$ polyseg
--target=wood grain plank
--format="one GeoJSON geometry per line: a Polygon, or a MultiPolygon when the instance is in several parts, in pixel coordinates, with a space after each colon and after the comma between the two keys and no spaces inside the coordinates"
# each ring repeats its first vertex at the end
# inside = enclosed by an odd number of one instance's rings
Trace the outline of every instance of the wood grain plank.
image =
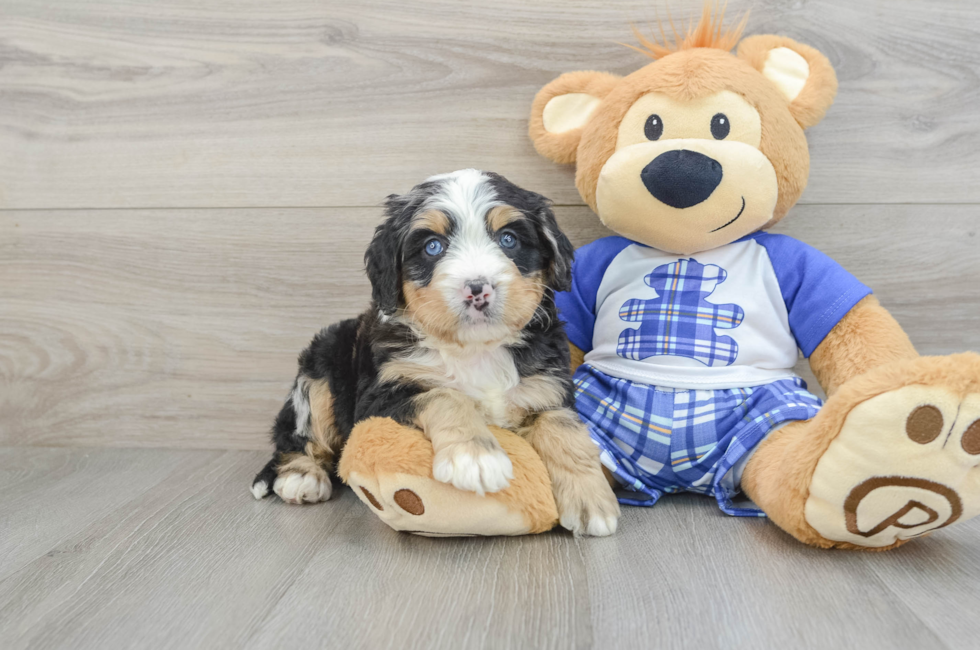
{"type": "MultiPolygon", "coordinates": [[[[652,508],[625,508],[618,535],[602,540],[583,540],[581,546],[589,582],[594,635],[603,647],[631,647],[644,639],[655,640],[657,648],[732,647],[802,648],[904,648],[943,647],[943,639],[968,644],[980,628],[975,619],[966,622],[957,633],[941,637],[922,618],[922,611],[909,607],[871,565],[880,559],[892,567],[909,563],[905,550],[879,555],[828,551],[804,547],[764,519],[731,518],[721,513],[710,498],[688,494],[668,496],[652,508]]],[[[922,554],[940,556],[975,553],[980,526],[975,521],[965,524],[966,536],[940,543],[938,535],[917,546],[922,554]]],[[[945,593],[937,606],[958,617],[970,610],[970,603],[961,601],[958,593],[945,593]]],[[[980,565],[974,558],[963,570],[974,579],[980,574],[980,565]]]]}
{"type": "MultiPolygon", "coordinates": [[[[429,539],[391,532],[344,487],[325,505],[290,507],[272,498],[254,502],[245,487],[264,456],[254,452],[197,453],[195,461],[172,465],[180,451],[11,449],[5,462],[81,468],[142,468],[129,478],[136,499],[96,512],[89,505],[115,487],[111,475],[77,483],[69,476],[42,478],[44,493],[92,515],[88,523],[64,537],[56,522],[65,515],[56,508],[35,508],[11,528],[19,540],[33,534],[39,548],[51,549],[0,579],[0,634],[4,648],[266,648],[270,647],[479,648],[742,647],[901,649],[974,647],[980,624],[975,616],[980,522],[974,520],[885,554],[834,552],[805,548],[764,520],[730,518],[720,513],[711,499],[694,495],[667,496],[653,509],[626,507],[618,535],[604,539],[574,539],[564,531],[519,538],[429,539]]],[[[0,537],[0,553],[9,541],[0,537]]]]}
{"type": "Polygon", "coordinates": [[[205,452],[161,450],[151,455],[128,450],[91,451],[63,448],[0,448],[0,532],[0,581],[32,560],[64,551],[51,549],[87,528],[90,523],[143,497],[146,492],[171,475],[179,467],[193,467],[218,456],[221,452],[205,452]]]}
{"type": "MultiPolygon", "coordinates": [[[[629,73],[647,59],[617,43],[633,41],[628,25],[651,23],[668,8],[665,0],[500,2],[292,0],[272,4],[255,0],[226,0],[204,4],[183,0],[145,4],[111,0],[65,0],[53,8],[33,0],[1,0],[0,14],[0,208],[303,206],[374,205],[380,195],[403,190],[432,173],[472,166],[496,170],[565,204],[580,204],[569,170],[537,157],[526,136],[527,113],[536,90],[560,73],[583,68],[629,73]]],[[[748,33],[780,32],[818,47],[829,56],[841,79],[839,98],[826,123],[812,130],[812,177],[805,203],[928,203],[980,201],[980,79],[980,40],[974,38],[980,15],[974,0],[911,0],[900,3],[858,3],[847,0],[732,0],[729,11],[753,10],[748,33]]],[[[701,3],[672,7],[674,15],[697,12],[701,3]]]]}
{"type": "Polygon", "coordinates": [[[2,336],[0,340],[0,440],[19,445],[38,435],[52,445],[92,437],[95,444],[157,445],[155,432],[166,431],[176,447],[228,447],[265,448],[266,429],[295,372],[295,357],[319,328],[342,317],[355,315],[367,305],[369,291],[360,262],[378,211],[361,209],[353,214],[346,210],[322,211],[113,212],[68,214],[25,221],[5,214],[0,257],[2,336]],[[64,411],[73,402],[90,404],[87,414],[64,411]],[[29,429],[20,425],[34,419],[29,429]]]}
{"type": "Polygon", "coordinates": [[[960,527],[953,527],[941,535],[937,533],[930,538],[928,544],[910,544],[906,546],[900,560],[890,560],[885,553],[869,559],[868,566],[904,605],[950,648],[967,650],[976,646],[980,630],[976,616],[964,615],[966,611],[980,611],[980,572],[978,568],[980,525],[975,519],[960,527]]]}
{"type": "Polygon", "coordinates": [[[357,502],[341,547],[322,548],[244,647],[257,650],[274,646],[286,636],[299,647],[317,646],[327,638],[331,647],[415,650],[473,648],[595,648],[590,619],[587,583],[575,539],[563,533],[526,537],[452,540],[419,538],[390,531],[357,502]]]}
{"type": "MultiPolygon", "coordinates": [[[[0,213],[0,444],[147,446],[264,449],[267,429],[295,373],[295,356],[319,327],[358,313],[368,304],[369,290],[360,261],[380,210],[340,209],[36,212],[26,219],[19,213],[0,213]]],[[[794,235],[830,254],[872,287],[905,327],[922,353],[941,354],[980,348],[980,282],[979,208],[969,206],[802,206],[777,231],[794,235]]],[[[607,233],[586,208],[558,208],[561,223],[577,246],[607,233]]]]}
{"type": "MultiPolygon", "coordinates": [[[[202,463],[188,463],[170,473],[166,481],[146,491],[139,499],[89,523],[85,528],[47,554],[0,581],[0,632],[6,648],[229,648],[238,647],[255,631],[265,612],[279,600],[302,569],[346,515],[348,508],[324,509],[288,508],[272,499],[257,503],[247,491],[248,481],[264,459],[263,454],[244,452],[204,453],[202,463]]],[[[94,480],[80,492],[98,493],[106,484],[94,480]]],[[[79,498],[78,493],[66,492],[61,497],[72,504],[79,498]]],[[[157,450],[134,452],[150,459],[161,453],[157,450]]],[[[41,510],[38,517],[56,516],[54,512],[41,510]]],[[[357,499],[347,496],[351,506],[357,499]]]]}

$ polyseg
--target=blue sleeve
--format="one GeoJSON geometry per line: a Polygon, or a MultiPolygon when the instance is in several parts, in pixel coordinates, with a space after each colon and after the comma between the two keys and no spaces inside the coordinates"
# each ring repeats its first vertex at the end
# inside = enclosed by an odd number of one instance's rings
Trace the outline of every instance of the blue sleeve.
{"type": "Polygon", "coordinates": [[[566,334],[571,342],[584,352],[589,352],[592,348],[598,290],[606,270],[613,259],[625,248],[635,242],[624,238],[614,236],[600,239],[577,250],[572,269],[572,285],[570,290],[565,292],[556,292],[555,299],[560,318],[564,322],[566,334]]]}
{"type": "Polygon", "coordinates": [[[789,325],[798,345],[805,357],[809,357],[827,335],[858,301],[870,294],[871,290],[831,258],[811,246],[787,236],[763,233],[753,238],[766,249],[776,275],[789,317],[789,325]]]}

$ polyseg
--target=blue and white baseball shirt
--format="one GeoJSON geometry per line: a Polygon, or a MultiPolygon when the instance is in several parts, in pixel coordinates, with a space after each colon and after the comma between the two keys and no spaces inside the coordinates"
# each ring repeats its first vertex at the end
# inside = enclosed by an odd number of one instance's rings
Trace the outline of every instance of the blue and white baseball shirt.
{"type": "Polygon", "coordinates": [[[713,390],[756,386],[796,376],[793,370],[800,349],[807,358],[855,304],[872,291],[825,254],[791,237],[759,232],[719,248],[687,256],[673,255],[618,236],[598,240],[577,250],[571,291],[556,294],[556,301],[570,341],[586,353],[585,362],[610,376],[641,383],[672,388],[713,390]]]}

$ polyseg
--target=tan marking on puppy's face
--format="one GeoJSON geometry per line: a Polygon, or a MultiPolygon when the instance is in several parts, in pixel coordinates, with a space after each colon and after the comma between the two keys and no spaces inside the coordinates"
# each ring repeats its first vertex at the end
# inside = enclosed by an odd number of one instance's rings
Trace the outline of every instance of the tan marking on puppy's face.
{"type": "Polygon", "coordinates": [[[402,287],[405,300],[405,312],[427,333],[447,341],[456,341],[459,327],[459,315],[450,308],[437,281],[438,275],[438,269],[431,282],[425,287],[419,286],[412,282],[405,282],[402,287]]]}
{"type": "Polygon", "coordinates": [[[665,251],[687,254],[724,245],[756,230],[771,220],[779,191],[775,170],[767,157],[759,150],[762,134],[760,114],[742,96],[725,90],[691,100],[679,100],[662,93],[649,93],[639,98],[627,111],[618,129],[615,153],[603,164],[597,184],[596,201],[599,218],[614,231],[665,251]]]}
{"type": "Polygon", "coordinates": [[[505,287],[504,321],[512,330],[517,331],[524,328],[530,321],[540,304],[544,291],[545,286],[542,272],[535,272],[526,276],[522,276],[512,262],[513,270],[508,276],[508,281],[505,287]]]}
{"type": "Polygon", "coordinates": [[[437,210],[427,210],[414,216],[412,221],[411,230],[428,230],[436,234],[444,236],[449,232],[450,226],[449,218],[444,212],[437,210]]]}
{"type": "Polygon", "coordinates": [[[512,222],[526,218],[523,213],[510,206],[504,205],[495,207],[488,212],[486,219],[487,224],[491,231],[495,233],[505,227],[512,222]]]}

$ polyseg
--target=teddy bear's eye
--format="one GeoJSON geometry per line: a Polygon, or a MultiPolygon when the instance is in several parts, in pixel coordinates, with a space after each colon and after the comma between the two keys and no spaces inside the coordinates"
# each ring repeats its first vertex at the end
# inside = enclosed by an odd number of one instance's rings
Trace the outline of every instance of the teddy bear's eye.
{"type": "Polygon", "coordinates": [[[726,115],[722,113],[715,114],[711,121],[711,132],[714,138],[718,140],[723,140],[729,135],[730,129],[730,122],[726,115]]]}
{"type": "Polygon", "coordinates": [[[661,137],[663,133],[663,122],[659,115],[653,114],[647,118],[644,129],[645,135],[648,140],[655,141],[661,137]]]}

